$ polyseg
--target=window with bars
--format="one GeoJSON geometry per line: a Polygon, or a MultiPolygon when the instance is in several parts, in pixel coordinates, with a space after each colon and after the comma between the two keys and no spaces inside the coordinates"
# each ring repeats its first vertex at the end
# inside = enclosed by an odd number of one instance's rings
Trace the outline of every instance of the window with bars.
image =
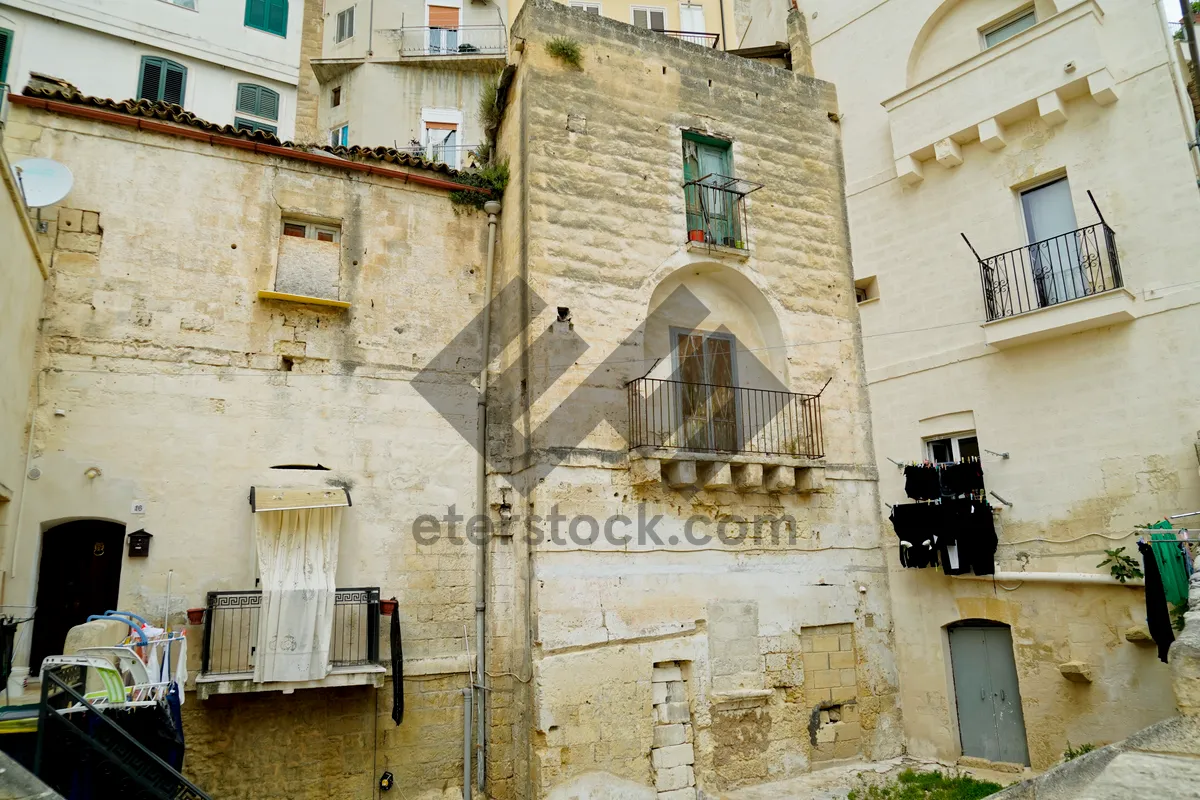
{"type": "Polygon", "coordinates": [[[340,42],[344,41],[354,36],[354,16],[355,7],[352,6],[338,13],[336,17],[336,28],[335,41],[340,42]]]}
{"type": "Polygon", "coordinates": [[[247,83],[239,83],[237,88],[236,111],[268,120],[278,120],[279,106],[279,94],[269,88],[247,83]]]}
{"type": "Polygon", "coordinates": [[[286,37],[288,14],[288,0],[246,0],[244,26],[286,37]]]}
{"type": "Polygon", "coordinates": [[[632,24],[636,27],[658,31],[665,30],[665,9],[653,7],[639,7],[635,6],[631,8],[632,20],[632,24]]]}
{"type": "Polygon", "coordinates": [[[0,28],[0,83],[7,83],[6,75],[11,52],[12,51],[13,31],[9,29],[0,28]]]}
{"type": "Polygon", "coordinates": [[[164,58],[144,56],[141,60],[141,66],[137,98],[153,101],[161,101],[182,106],[185,98],[187,68],[182,65],[164,58]]]}

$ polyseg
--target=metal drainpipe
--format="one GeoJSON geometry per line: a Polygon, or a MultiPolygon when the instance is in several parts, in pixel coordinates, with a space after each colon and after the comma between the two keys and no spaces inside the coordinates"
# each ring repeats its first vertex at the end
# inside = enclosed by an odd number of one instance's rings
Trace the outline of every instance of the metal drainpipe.
{"type": "Polygon", "coordinates": [[[472,688],[463,689],[464,732],[463,743],[463,754],[464,760],[463,773],[464,781],[463,796],[465,800],[470,797],[471,767],[472,752],[471,741],[472,697],[472,688]]]}
{"type": "MultiPolygon", "coordinates": [[[[476,515],[488,517],[486,475],[488,366],[490,353],[490,341],[492,286],[494,267],[497,217],[501,210],[501,204],[495,200],[484,203],[484,209],[488,216],[488,246],[484,280],[485,284],[481,344],[481,365],[477,406],[477,492],[476,515]]],[[[490,539],[485,525],[481,541],[477,544],[475,563],[476,678],[475,710],[477,726],[475,747],[477,784],[479,795],[484,796],[486,777],[485,755],[486,722],[485,718],[486,694],[486,591],[487,549],[490,539]]]]}

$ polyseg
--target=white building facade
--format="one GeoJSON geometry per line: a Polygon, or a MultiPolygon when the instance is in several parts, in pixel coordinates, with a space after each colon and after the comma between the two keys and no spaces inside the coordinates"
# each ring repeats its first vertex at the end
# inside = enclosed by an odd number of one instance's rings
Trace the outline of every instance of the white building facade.
{"type": "Polygon", "coordinates": [[[1046,767],[1058,761],[1069,743],[1112,742],[1175,712],[1167,673],[1146,633],[1144,590],[1118,584],[1100,562],[1115,547],[1138,559],[1136,526],[1200,508],[1196,437],[1200,424],[1195,336],[1200,288],[1195,269],[1200,209],[1195,160],[1188,155],[1194,119],[1162,4],[1117,0],[803,0],[817,76],[837,85],[846,170],[846,189],[885,528],[907,751],[946,759],[966,755],[1046,767]],[[903,465],[979,456],[998,539],[993,574],[965,576],[902,567],[887,507],[908,504],[903,465]],[[990,685],[979,687],[967,681],[970,658],[990,665],[990,685]],[[989,743],[977,736],[979,725],[993,726],[989,743]]]}
{"type": "Polygon", "coordinates": [[[294,137],[303,0],[119,0],[4,0],[0,7],[0,81],[19,94],[34,72],[65,80],[85,94],[121,100],[142,98],[174,102],[210,122],[268,130],[285,140],[294,137]]]}

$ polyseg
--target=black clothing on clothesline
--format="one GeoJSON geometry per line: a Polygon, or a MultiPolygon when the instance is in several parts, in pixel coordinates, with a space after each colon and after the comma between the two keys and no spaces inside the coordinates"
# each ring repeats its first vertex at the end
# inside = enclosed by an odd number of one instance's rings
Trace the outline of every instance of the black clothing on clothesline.
{"type": "Polygon", "coordinates": [[[942,493],[938,471],[936,467],[930,464],[915,464],[904,467],[905,483],[905,492],[908,497],[915,500],[935,500],[941,497],[942,493]]]}
{"type": "Polygon", "coordinates": [[[401,631],[399,619],[399,607],[394,596],[390,627],[391,639],[391,657],[393,677],[393,707],[391,715],[397,726],[401,724],[404,714],[403,673],[403,657],[401,631]]]}
{"type": "Polygon", "coordinates": [[[1142,557],[1145,580],[1145,593],[1147,613],[1147,624],[1151,635],[1157,646],[1160,660],[1164,663],[1168,662],[1168,651],[1174,640],[1174,635],[1162,580],[1151,545],[1139,539],[1137,546],[1142,557]]]}
{"type": "Polygon", "coordinates": [[[909,568],[941,567],[947,575],[973,574],[988,575],[995,573],[995,554],[998,543],[991,506],[984,501],[963,498],[945,500],[935,503],[921,503],[899,504],[893,507],[890,519],[900,543],[900,558],[902,566],[909,568]]]}

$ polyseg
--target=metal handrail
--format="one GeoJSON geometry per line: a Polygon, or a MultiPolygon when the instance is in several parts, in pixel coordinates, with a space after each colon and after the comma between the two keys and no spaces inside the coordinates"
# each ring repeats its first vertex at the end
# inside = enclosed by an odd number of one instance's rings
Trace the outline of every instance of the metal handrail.
{"type": "Polygon", "coordinates": [[[985,258],[978,258],[987,321],[992,321],[1120,288],[1123,282],[1114,231],[1101,218],[1100,222],[985,258]]]}
{"type": "Polygon", "coordinates": [[[460,56],[503,55],[507,53],[507,28],[503,25],[458,25],[453,27],[423,26],[410,26],[380,31],[381,34],[399,42],[400,56],[460,56]]]}
{"type": "Polygon", "coordinates": [[[817,458],[824,456],[820,395],[644,377],[633,380],[628,384],[629,449],[645,446],[703,452],[740,453],[817,458]]]}
{"type": "Polygon", "coordinates": [[[702,46],[712,49],[716,49],[718,45],[720,34],[695,31],[659,30],[657,32],[674,38],[678,38],[702,46]]]}
{"type": "Polygon", "coordinates": [[[745,198],[751,193],[760,189],[762,185],[734,177],[710,174],[696,180],[689,181],[684,184],[688,241],[720,245],[745,250],[749,237],[749,229],[745,198]]]}

